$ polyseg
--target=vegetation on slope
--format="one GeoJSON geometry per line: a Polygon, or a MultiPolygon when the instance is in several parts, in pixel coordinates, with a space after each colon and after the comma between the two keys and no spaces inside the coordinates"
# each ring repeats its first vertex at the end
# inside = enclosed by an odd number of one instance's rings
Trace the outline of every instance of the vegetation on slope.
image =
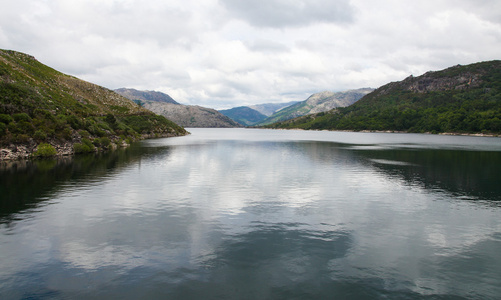
{"type": "Polygon", "coordinates": [[[242,125],[247,126],[251,126],[267,118],[265,115],[250,107],[242,106],[224,110],[219,110],[219,112],[235,121],[242,125]]]}
{"type": "Polygon", "coordinates": [[[59,153],[87,152],[105,149],[146,137],[183,135],[187,132],[181,127],[163,117],[154,114],[112,91],[61,73],[39,62],[31,56],[14,51],[0,50],[0,148],[2,148],[1,160],[13,152],[34,153],[53,153],[51,146],[59,153]],[[37,145],[43,145],[37,152],[37,145]]]}
{"type": "Polygon", "coordinates": [[[427,73],[418,77],[411,76],[402,81],[388,84],[367,95],[351,106],[330,111],[306,116],[266,126],[272,128],[297,128],[306,129],[395,131],[414,132],[449,133],[476,133],[497,134],[501,133],[501,61],[490,61],[464,66],[456,66],[440,71],[427,73]]]}

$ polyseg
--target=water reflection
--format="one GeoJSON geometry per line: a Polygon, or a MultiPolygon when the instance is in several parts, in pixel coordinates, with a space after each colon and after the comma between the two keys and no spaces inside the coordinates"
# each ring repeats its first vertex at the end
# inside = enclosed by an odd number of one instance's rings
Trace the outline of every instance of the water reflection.
{"type": "Polygon", "coordinates": [[[166,152],[165,148],[142,148],[137,145],[132,147],[111,152],[92,155],[81,155],[74,157],[64,157],[55,159],[10,161],[0,162],[0,213],[0,223],[9,221],[13,214],[30,208],[34,208],[41,202],[49,200],[62,189],[66,187],[91,185],[106,178],[110,178],[128,166],[139,162],[146,157],[166,152]]]}
{"type": "Polygon", "coordinates": [[[336,296],[355,299],[444,297],[479,298],[495,298],[501,294],[501,259],[501,219],[497,205],[501,192],[495,182],[499,180],[500,152],[422,148],[398,147],[398,143],[374,143],[362,147],[351,140],[342,141],[322,135],[321,141],[311,141],[305,136],[296,139],[289,133],[272,132],[272,137],[251,130],[251,136],[229,134],[220,139],[216,136],[196,134],[215,131],[195,131],[191,137],[148,141],[129,149],[96,157],[78,157],[73,161],[49,161],[21,169],[3,169],[1,188],[9,198],[2,198],[2,223],[0,227],[0,293],[7,299],[32,298],[299,298],[330,298],[336,296]],[[35,188],[29,193],[15,191],[30,185],[35,188]],[[463,197],[483,201],[465,201],[463,197]]]}
{"type": "Polygon", "coordinates": [[[418,185],[431,190],[441,190],[451,194],[459,199],[463,199],[497,201],[501,200],[501,185],[499,185],[501,166],[501,155],[497,152],[484,151],[442,150],[400,150],[364,151],[357,153],[368,158],[373,162],[373,166],[386,174],[404,179],[410,185],[418,185]]]}

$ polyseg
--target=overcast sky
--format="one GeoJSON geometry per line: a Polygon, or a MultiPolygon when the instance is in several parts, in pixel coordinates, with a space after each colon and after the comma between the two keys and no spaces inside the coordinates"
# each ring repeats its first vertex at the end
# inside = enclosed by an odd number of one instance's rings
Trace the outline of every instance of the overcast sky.
{"type": "Polygon", "coordinates": [[[180,103],[200,105],[219,109],[245,105],[306,99],[310,94],[326,90],[339,91],[364,87],[376,88],[391,81],[401,80],[412,74],[416,76],[430,70],[438,70],[451,66],[501,58],[501,1],[494,0],[232,0],[0,0],[0,48],[21,51],[35,56],[39,61],[63,72],[112,89],[123,87],[166,92],[180,103]]]}

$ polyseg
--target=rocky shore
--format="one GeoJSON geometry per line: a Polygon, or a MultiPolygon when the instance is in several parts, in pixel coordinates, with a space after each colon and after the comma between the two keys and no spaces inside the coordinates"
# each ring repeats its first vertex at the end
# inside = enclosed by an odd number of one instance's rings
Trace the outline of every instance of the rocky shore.
{"type": "MultiPolygon", "coordinates": [[[[35,154],[39,146],[32,138],[27,143],[21,144],[12,144],[0,147],[0,161],[8,161],[37,158],[35,154]]],[[[55,149],[56,153],[54,156],[68,156],[75,155],[75,144],[83,142],[81,139],[75,139],[72,141],[59,142],[54,140],[47,142],[55,149]]],[[[105,147],[96,147],[94,152],[107,151],[130,146],[130,144],[125,140],[123,140],[116,136],[113,136],[109,145],[105,147]]],[[[167,134],[144,134],[138,139],[135,141],[154,138],[174,137],[178,135],[166,133],[167,134]]]]}

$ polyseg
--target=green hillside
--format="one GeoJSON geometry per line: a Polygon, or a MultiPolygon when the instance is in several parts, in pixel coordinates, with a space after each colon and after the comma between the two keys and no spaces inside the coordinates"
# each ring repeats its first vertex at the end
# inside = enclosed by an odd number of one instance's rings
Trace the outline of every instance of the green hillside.
{"type": "Polygon", "coordinates": [[[484,133],[498,135],[501,131],[501,61],[496,60],[463,66],[458,65],[441,71],[429,72],[417,77],[410,76],[403,81],[390,83],[381,87],[363,98],[351,106],[311,115],[269,125],[270,128],[293,128],[326,130],[363,130],[417,132],[446,133],[484,133]]]}
{"type": "Polygon", "coordinates": [[[267,117],[256,110],[245,106],[237,107],[225,110],[219,110],[219,112],[235,121],[242,125],[247,126],[251,126],[265,119],[267,117]]]}
{"type": "MultiPolygon", "coordinates": [[[[45,151],[37,151],[37,147],[41,144],[47,149],[53,148],[58,153],[70,154],[74,152],[87,152],[110,148],[138,139],[157,136],[174,136],[187,134],[184,129],[163,117],[154,114],[110,90],[61,73],[39,62],[31,56],[14,51],[0,50],[0,147],[2,151],[1,159],[23,157],[33,152],[40,154],[45,151]]],[[[54,153],[51,150],[46,153],[54,153]]]]}

